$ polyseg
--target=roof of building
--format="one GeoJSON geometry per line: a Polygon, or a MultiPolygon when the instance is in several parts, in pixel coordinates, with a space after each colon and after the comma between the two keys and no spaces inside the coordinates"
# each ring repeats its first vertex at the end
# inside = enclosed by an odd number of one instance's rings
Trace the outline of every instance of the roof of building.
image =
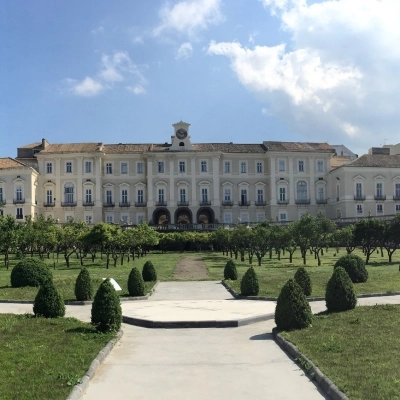
{"type": "Polygon", "coordinates": [[[347,167],[380,167],[387,168],[400,167],[400,155],[375,155],[365,154],[360,157],[351,163],[344,166],[347,167]]]}
{"type": "Polygon", "coordinates": [[[42,145],[42,143],[40,142],[37,142],[29,144],[22,146],[17,147],[19,148],[32,149],[41,147],[42,145]]]}
{"type": "Polygon", "coordinates": [[[0,158],[0,169],[12,169],[16,168],[27,167],[27,165],[21,162],[10,157],[5,157],[7,158],[0,158]]]}
{"type": "Polygon", "coordinates": [[[71,143],[55,144],[51,144],[47,145],[45,149],[41,150],[40,154],[41,153],[85,153],[98,152],[102,151],[103,143],[88,142],[90,143],[71,143]]]}
{"type": "Polygon", "coordinates": [[[207,152],[214,151],[226,153],[265,153],[267,150],[263,144],[237,144],[232,142],[230,143],[214,143],[192,144],[195,151],[207,152]]]}
{"type": "Polygon", "coordinates": [[[152,146],[152,144],[125,144],[119,143],[121,144],[105,144],[102,149],[103,152],[107,154],[117,154],[136,153],[140,153],[144,152],[149,151],[152,146]]]}
{"type": "Polygon", "coordinates": [[[327,143],[322,143],[300,142],[289,142],[267,141],[262,142],[266,147],[268,151],[291,152],[322,152],[335,153],[335,148],[327,143]]]}

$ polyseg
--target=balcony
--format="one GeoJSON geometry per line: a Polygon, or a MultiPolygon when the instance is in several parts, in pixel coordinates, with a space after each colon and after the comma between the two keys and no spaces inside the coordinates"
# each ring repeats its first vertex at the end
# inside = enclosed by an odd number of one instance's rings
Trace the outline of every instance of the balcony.
{"type": "Polygon", "coordinates": [[[115,207],[115,203],[114,202],[110,202],[110,201],[105,203],[104,202],[103,207],[108,208],[110,208],[115,207]]]}
{"type": "Polygon", "coordinates": [[[13,204],[23,204],[25,203],[25,199],[23,198],[18,198],[20,199],[15,199],[13,200],[13,204]]]}
{"type": "Polygon", "coordinates": [[[200,202],[200,206],[211,206],[211,201],[205,200],[201,200],[200,202]]]}
{"type": "Polygon", "coordinates": [[[135,207],[146,207],[147,203],[142,201],[138,202],[135,202],[135,207]]]}
{"type": "Polygon", "coordinates": [[[164,207],[167,206],[167,202],[165,201],[157,201],[156,204],[157,207],[164,206],[164,207]]]}
{"type": "Polygon", "coordinates": [[[22,220],[23,219],[23,215],[16,215],[16,219],[18,220],[22,220]]]}
{"type": "Polygon", "coordinates": [[[85,201],[87,202],[83,202],[83,206],[88,207],[93,207],[95,203],[93,202],[95,201],[85,201]]]}
{"type": "Polygon", "coordinates": [[[281,205],[285,205],[289,204],[289,200],[287,199],[280,199],[282,200],[278,200],[277,203],[281,205]]]}
{"type": "Polygon", "coordinates": [[[44,207],[55,207],[55,202],[44,202],[44,207]]]}
{"type": "Polygon", "coordinates": [[[400,201],[400,196],[394,195],[393,198],[394,201],[400,201]]]}
{"type": "Polygon", "coordinates": [[[327,199],[325,198],[319,198],[321,199],[316,199],[316,204],[321,204],[319,205],[323,204],[327,204],[327,199]]]}
{"type": "Polygon", "coordinates": [[[223,200],[222,202],[222,206],[233,206],[233,201],[229,200],[223,200]]]}
{"type": "Polygon", "coordinates": [[[354,200],[357,201],[364,201],[366,197],[361,195],[354,195],[354,200]]]}
{"type": "Polygon", "coordinates": [[[178,201],[177,205],[180,206],[187,206],[185,207],[189,206],[189,201],[178,201]]]}
{"type": "Polygon", "coordinates": [[[301,205],[306,205],[310,204],[310,199],[296,199],[295,202],[296,204],[301,205]]]}
{"type": "Polygon", "coordinates": [[[266,201],[256,201],[255,204],[257,206],[262,207],[266,206],[266,201]]]}
{"type": "Polygon", "coordinates": [[[124,202],[119,202],[119,207],[130,207],[130,202],[126,201],[122,201],[124,202]]]}
{"type": "Polygon", "coordinates": [[[376,195],[375,194],[374,199],[378,201],[382,201],[386,200],[386,195],[376,195]]]}
{"type": "Polygon", "coordinates": [[[239,206],[243,207],[247,207],[250,206],[250,201],[240,201],[239,204],[239,206]]]}
{"type": "Polygon", "coordinates": [[[61,202],[61,206],[64,207],[76,207],[77,203],[75,202],[61,202]]]}

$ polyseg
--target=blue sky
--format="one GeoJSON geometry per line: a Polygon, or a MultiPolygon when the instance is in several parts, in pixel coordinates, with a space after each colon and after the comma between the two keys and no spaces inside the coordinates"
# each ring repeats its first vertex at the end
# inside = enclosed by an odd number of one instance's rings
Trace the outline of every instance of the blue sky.
{"type": "Polygon", "coordinates": [[[327,141],[333,144],[344,144],[359,154],[366,152],[369,147],[398,142],[400,121],[399,105],[400,29],[400,2],[396,0],[201,0],[93,1],[4,0],[0,4],[0,34],[1,52],[0,79],[0,156],[16,156],[16,147],[45,138],[51,143],[92,141],[110,143],[166,142],[173,132],[171,124],[182,119],[192,124],[190,133],[193,142],[261,142],[265,140],[310,141],[327,141]]]}

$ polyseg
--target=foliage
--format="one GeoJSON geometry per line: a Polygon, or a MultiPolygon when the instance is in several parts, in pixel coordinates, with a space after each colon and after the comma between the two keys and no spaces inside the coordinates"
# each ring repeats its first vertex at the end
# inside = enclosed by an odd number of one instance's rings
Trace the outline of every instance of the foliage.
{"type": "Polygon", "coordinates": [[[347,255],[340,257],[335,264],[334,268],[340,267],[344,268],[349,276],[353,283],[362,283],[368,281],[368,272],[366,268],[363,260],[358,256],[354,254],[347,254],[347,255]]]}
{"type": "Polygon", "coordinates": [[[310,296],[312,292],[312,284],[310,276],[305,268],[303,266],[298,268],[294,276],[294,279],[296,282],[302,289],[305,296],[310,296]]]}
{"type": "Polygon", "coordinates": [[[33,311],[36,316],[43,316],[47,318],[52,318],[63,317],[65,314],[65,305],[63,299],[61,295],[54,285],[53,280],[48,280],[41,285],[39,290],[34,301],[33,311]]]}
{"type": "Polygon", "coordinates": [[[129,275],[128,280],[128,291],[130,296],[144,296],[144,282],[142,276],[139,271],[136,267],[133,267],[129,275]]]}
{"type": "Polygon", "coordinates": [[[340,311],[344,311],[349,310],[355,308],[357,302],[357,298],[354,289],[353,284],[350,278],[345,269],[341,267],[335,268],[331,277],[327,284],[325,297],[327,310],[331,312],[340,311]]]}
{"type": "Polygon", "coordinates": [[[354,239],[357,244],[363,247],[364,252],[366,256],[365,264],[368,264],[371,254],[376,250],[379,245],[384,234],[384,227],[383,222],[377,219],[372,218],[370,219],[366,219],[359,221],[355,224],[354,233],[354,239]]]}
{"type": "Polygon", "coordinates": [[[96,293],[93,301],[91,313],[91,321],[98,331],[103,332],[108,332],[117,331],[120,329],[122,321],[122,312],[119,297],[109,279],[107,278],[102,283],[96,293]]]}
{"type": "Polygon", "coordinates": [[[146,261],[143,267],[142,272],[143,281],[146,282],[157,281],[157,274],[153,264],[151,261],[146,261]]]}
{"type": "Polygon", "coordinates": [[[20,287],[31,286],[35,287],[45,283],[45,281],[52,279],[52,274],[50,270],[44,262],[39,259],[33,258],[24,258],[15,265],[11,272],[11,283],[12,287],[20,287]]]}
{"type": "Polygon", "coordinates": [[[236,266],[233,260],[230,259],[226,264],[224,270],[224,279],[237,280],[238,277],[237,272],[236,266]]]}
{"type": "Polygon", "coordinates": [[[82,301],[90,300],[92,298],[93,294],[93,290],[90,276],[89,272],[86,268],[82,268],[76,280],[75,287],[75,295],[77,300],[82,301]]]}
{"type": "Polygon", "coordinates": [[[241,281],[241,294],[245,296],[257,296],[259,292],[259,287],[258,278],[256,273],[253,267],[250,267],[246,272],[243,277],[241,281]]]}
{"type": "Polygon", "coordinates": [[[279,330],[287,330],[302,329],[311,325],[312,319],[312,315],[311,308],[300,285],[298,285],[294,279],[289,279],[282,289],[279,295],[275,311],[275,322],[279,330]]]}

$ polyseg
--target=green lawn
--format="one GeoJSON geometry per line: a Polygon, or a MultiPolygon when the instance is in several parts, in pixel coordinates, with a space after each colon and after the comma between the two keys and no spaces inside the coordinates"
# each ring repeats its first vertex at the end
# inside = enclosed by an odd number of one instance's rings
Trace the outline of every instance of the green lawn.
{"type": "Polygon", "coordinates": [[[357,307],[353,310],[341,313],[321,314],[315,317],[311,327],[303,330],[281,333],[285,338],[294,344],[315,364],[352,400],[391,400],[400,399],[400,371],[397,364],[400,357],[400,305],[377,305],[370,307],[357,307]]]}
{"type": "MultiPolygon", "coordinates": [[[[144,263],[147,261],[152,261],[156,269],[159,280],[171,280],[177,262],[183,255],[179,253],[169,253],[165,254],[157,253],[149,253],[146,257],[131,259],[128,264],[126,256],[122,266],[119,261],[116,267],[111,266],[106,270],[105,257],[102,261],[99,254],[93,265],[90,258],[84,261],[84,266],[88,268],[90,274],[93,282],[95,292],[104,278],[114,278],[123,289],[117,293],[123,297],[129,296],[127,288],[127,282],[129,274],[133,266],[137,267],[141,271],[144,263]]],[[[76,279],[81,269],[80,262],[76,257],[71,257],[71,264],[70,268],[66,268],[64,259],[60,257],[59,262],[53,261],[53,258],[46,261],[51,267],[55,284],[60,291],[65,300],[75,300],[74,288],[76,279]]],[[[23,288],[11,288],[10,279],[11,268],[7,271],[3,266],[0,269],[0,299],[25,300],[32,300],[35,298],[38,288],[27,287],[23,288]]],[[[145,283],[145,290],[146,294],[153,287],[154,283],[145,283]]],[[[12,260],[11,266],[15,264],[17,260],[12,260]]]]}
{"type": "MultiPolygon", "coordinates": [[[[253,259],[253,265],[257,273],[259,279],[260,289],[259,296],[277,297],[282,287],[288,279],[293,278],[297,268],[303,265],[299,250],[294,256],[292,265],[289,261],[287,254],[278,261],[275,257],[270,260],[268,256],[264,258],[261,266],[257,266],[257,260],[253,259]]],[[[394,255],[392,264],[387,263],[387,257],[382,258],[380,254],[374,254],[371,258],[370,265],[367,266],[369,277],[368,282],[355,285],[357,294],[372,293],[382,293],[400,291],[400,274],[399,270],[400,256],[400,252],[394,255]]],[[[334,264],[339,257],[346,254],[344,248],[335,256],[335,251],[330,249],[321,259],[323,265],[317,266],[316,260],[310,255],[308,255],[306,268],[310,275],[312,281],[313,289],[312,296],[325,296],[325,290],[326,284],[331,276],[334,264]]],[[[209,270],[210,277],[214,279],[223,279],[223,270],[226,263],[230,257],[224,256],[220,253],[204,253],[203,258],[209,270]]],[[[243,263],[238,260],[234,260],[236,264],[238,272],[238,280],[228,282],[231,287],[238,293],[240,293],[240,281],[249,266],[247,259],[243,263]]],[[[365,258],[359,249],[353,253],[359,255],[363,258],[365,258]]]]}
{"type": "Polygon", "coordinates": [[[91,363],[98,353],[114,335],[110,334],[100,334],[90,325],[71,318],[46,319],[25,315],[0,314],[0,400],[29,400],[44,399],[61,400],[66,398],[73,387],[87,371],[91,363]]]}

